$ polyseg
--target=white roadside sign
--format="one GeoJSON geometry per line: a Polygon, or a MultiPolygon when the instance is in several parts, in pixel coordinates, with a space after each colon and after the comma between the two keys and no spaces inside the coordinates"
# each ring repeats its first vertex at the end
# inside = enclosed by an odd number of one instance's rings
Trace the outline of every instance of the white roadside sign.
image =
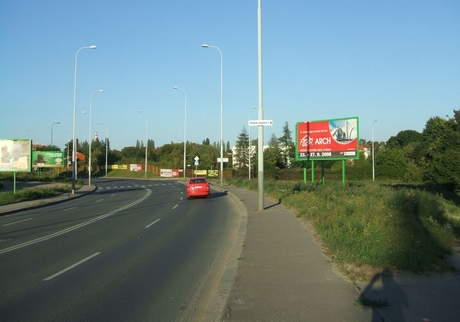
{"type": "Polygon", "coordinates": [[[273,121],[271,120],[249,120],[248,123],[249,126],[271,126],[273,125],[273,121]]]}

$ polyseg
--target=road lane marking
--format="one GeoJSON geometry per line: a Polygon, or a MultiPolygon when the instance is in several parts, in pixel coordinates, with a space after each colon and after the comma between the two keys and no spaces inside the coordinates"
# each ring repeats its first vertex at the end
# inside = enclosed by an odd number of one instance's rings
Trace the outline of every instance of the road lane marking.
{"type": "Polygon", "coordinates": [[[68,271],[85,262],[102,253],[100,252],[98,252],[94,254],[72,265],[44,279],[43,281],[48,281],[68,271]]]}
{"type": "Polygon", "coordinates": [[[176,205],[171,209],[174,209],[178,207],[178,205],[176,205]]]}
{"type": "Polygon", "coordinates": [[[10,223],[2,225],[3,226],[7,226],[12,225],[23,222],[28,221],[34,219],[32,218],[28,218],[30,219],[25,219],[23,220],[10,223]]]}
{"type": "Polygon", "coordinates": [[[128,209],[141,202],[150,196],[151,190],[147,189],[147,193],[141,198],[127,205],[100,216],[87,221],[54,233],[49,235],[45,236],[14,246],[0,250],[0,254],[6,253],[15,250],[31,245],[44,241],[48,240],[53,238],[67,233],[76,230],[85,226],[104,219],[124,210],[128,209]]]}
{"type": "Polygon", "coordinates": [[[101,200],[97,200],[96,203],[103,201],[103,199],[99,199],[101,200]]]}
{"type": "Polygon", "coordinates": [[[62,211],[66,211],[75,209],[78,207],[73,207],[65,209],[62,211]]]}
{"type": "Polygon", "coordinates": [[[146,228],[148,228],[161,220],[162,219],[158,219],[156,220],[145,227],[146,228]]]}

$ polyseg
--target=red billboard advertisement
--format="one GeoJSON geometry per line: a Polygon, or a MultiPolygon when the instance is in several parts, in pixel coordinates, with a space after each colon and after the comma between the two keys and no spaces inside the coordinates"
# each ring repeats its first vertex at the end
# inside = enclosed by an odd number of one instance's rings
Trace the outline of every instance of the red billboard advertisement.
{"type": "Polygon", "coordinates": [[[310,160],[332,160],[355,159],[359,159],[359,121],[357,117],[334,119],[330,120],[312,121],[300,122],[296,124],[296,155],[295,157],[297,161],[310,160]]]}

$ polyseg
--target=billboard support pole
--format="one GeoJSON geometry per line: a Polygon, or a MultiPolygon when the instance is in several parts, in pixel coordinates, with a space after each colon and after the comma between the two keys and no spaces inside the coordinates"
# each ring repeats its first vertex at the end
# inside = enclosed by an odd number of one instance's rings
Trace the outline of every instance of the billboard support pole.
{"type": "Polygon", "coordinates": [[[304,180],[304,184],[306,184],[307,180],[307,170],[306,161],[303,162],[304,167],[303,172],[304,180]]]}
{"type": "Polygon", "coordinates": [[[322,185],[326,184],[325,183],[325,172],[324,161],[322,161],[322,185]]]}
{"type": "Polygon", "coordinates": [[[314,183],[314,160],[311,160],[311,174],[312,176],[311,181],[313,185],[314,183]]]}
{"type": "Polygon", "coordinates": [[[17,173],[15,170],[14,175],[14,184],[13,189],[15,195],[16,193],[16,173],[17,173]]]}

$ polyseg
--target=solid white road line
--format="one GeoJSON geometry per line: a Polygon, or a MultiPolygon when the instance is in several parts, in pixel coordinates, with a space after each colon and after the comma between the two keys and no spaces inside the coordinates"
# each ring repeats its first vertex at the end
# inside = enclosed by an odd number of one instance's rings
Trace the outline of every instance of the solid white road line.
{"type": "Polygon", "coordinates": [[[2,225],[3,226],[7,226],[12,225],[23,222],[28,221],[34,219],[32,218],[28,218],[30,219],[25,219],[23,220],[10,223],[2,225]]]}
{"type": "Polygon", "coordinates": [[[162,219],[158,219],[156,220],[145,227],[146,228],[148,228],[161,220],[162,219]]]}
{"type": "Polygon", "coordinates": [[[62,270],[57,273],[50,276],[44,279],[43,281],[48,281],[68,271],[85,262],[92,258],[102,253],[100,252],[98,252],[94,254],[72,265],[62,270]]]}
{"type": "Polygon", "coordinates": [[[111,216],[121,211],[128,209],[133,206],[141,202],[147,198],[151,194],[151,190],[147,189],[147,193],[141,198],[127,205],[100,216],[87,221],[54,233],[46,236],[42,237],[7,248],[0,250],[0,254],[6,253],[15,250],[50,239],[67,233],[85,226],[106,218],[111,216]]]}

